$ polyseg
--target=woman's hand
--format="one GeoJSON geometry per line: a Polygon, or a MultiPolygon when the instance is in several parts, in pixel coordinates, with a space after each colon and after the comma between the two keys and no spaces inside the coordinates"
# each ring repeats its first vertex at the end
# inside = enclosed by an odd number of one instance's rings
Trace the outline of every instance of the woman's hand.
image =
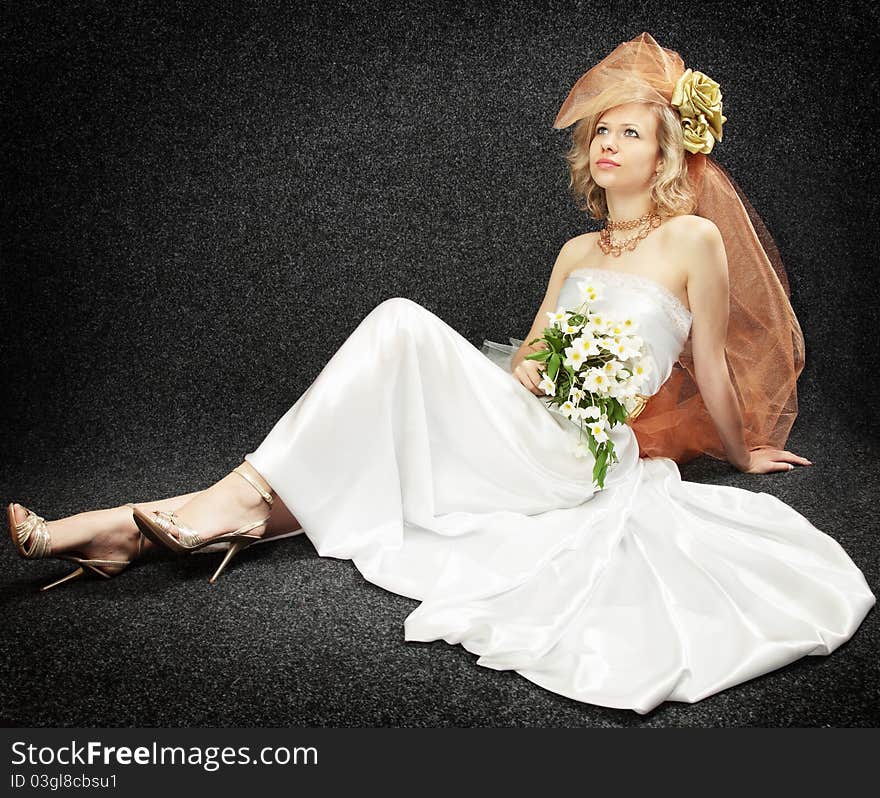
{"type": "Polygon", "coordinates": [[[760,447],[749,451],[750,461],[747,467],[739,469],[745,473],[752,473],[757,474],[793,470],[794,464],[805,465],[812,465],[812,462],[789,451],[766,447],[760,447]]]}
{"type": "Polygon", "coordinates": [[[512,372],[513,376],[525,387],[534,394],[540,396],[546,396],[545,392],[538,387],[542,379],[541,374],[544,364],[538,361],[523,359],[512,372]]]}

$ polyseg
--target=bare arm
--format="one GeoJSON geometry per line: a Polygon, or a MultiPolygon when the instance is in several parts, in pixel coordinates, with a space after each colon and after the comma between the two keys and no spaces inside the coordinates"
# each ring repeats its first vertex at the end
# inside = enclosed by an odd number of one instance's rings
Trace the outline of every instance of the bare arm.
{"type": "Polygon", "coordinates": [[[691,266],[688,277],[688,297],[692,314],[692,347],[696,381],[703,401],[714,423],[725,448],[728,461],[744,472],[750,467],[751,457],[745,442],[740,408],[730,377],[725,354],[729,311],[729,282],[727,260],[723,239],[716,225],[708,220],[700,219],[685,235],[691,266]]]}
{"type": "MultiPolygon", "coordinates": [[[[692,346],[696,381],[705,405],[710,414],[725,448],[728,461],[740,470],[750,474],[789,470],[796,464],[813,465],[809,460],[790,451],[764,446],[749,450],[745,444],[741,411],[730,377],[725,351],[729,312],[729,282],[726,253],[722,237],[716,225],[709,220],[701,219],[687,231],[685,244],[691,256],[687,290],[692,313],[692,346]]],[[[755,346],[761,346],[761,341],[755,341],[755,346]]]]}
{"type": "Polygon", "coordinates": [[[531,346],[527,343],[542,334],[544,329],[549,325],[547,313],[557,310],[557,302],[564,282],[568,273],[577,261],[578,251],[578,246],[575,239],[570,239],[562,247],[553,266],[543,301],[536,314],[532,326],[525,337],[524,342],[514,354],[511,364],[511,368],[514,372],[527,355],[547,347],[543,342],[531,346]]]}

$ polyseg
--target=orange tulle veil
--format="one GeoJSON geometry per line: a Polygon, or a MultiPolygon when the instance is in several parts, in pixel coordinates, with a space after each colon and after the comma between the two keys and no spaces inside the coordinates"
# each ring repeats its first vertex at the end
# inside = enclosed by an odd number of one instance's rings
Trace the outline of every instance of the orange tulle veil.
{"type": "MultiPolygon", "coordinates": [[[[687,152],[688,178],[698,199],[695,213],[714,222],[722,233],[728,262],[730,293],[730,308],[726,346],[727,364],[743,417],[745,442],[749,449],[765,446],[783,449],[797,414],[797,380],[804,366],[804,338],[791,304],[788,278],[777,248],[761,219],[728,172],[707,154],[687,152]]],[[[586,116],[629,102],[670,102],[676,82],[686,69],[680,55],[661,46],[646,32],[621,45],[577,81],[559,111],[553,127],[561,129],[586,116]]],[[[682,464],[704,453],[725,460],[725,450],[697,387],[689,336],[668,380],[631,423],[643,457],[669,457],[682,464]]]]}

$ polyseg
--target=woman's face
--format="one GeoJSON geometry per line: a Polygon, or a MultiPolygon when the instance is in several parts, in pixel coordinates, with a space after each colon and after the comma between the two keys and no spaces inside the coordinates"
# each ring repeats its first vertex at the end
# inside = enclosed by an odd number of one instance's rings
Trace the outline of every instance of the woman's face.
{"type": "Polygon", "coordinates": [[[590,145],[590,169],[592,177],[600,187],[626,193],[645,191],[654,178],[655,171],[661,161],[657,133],[658,119],[646,103],[628,103],[605,111],[598,118],[590,145]],[[607,159],[619,165],[613,166],[604,166],[599,162],[603,159],[607,159]]]}

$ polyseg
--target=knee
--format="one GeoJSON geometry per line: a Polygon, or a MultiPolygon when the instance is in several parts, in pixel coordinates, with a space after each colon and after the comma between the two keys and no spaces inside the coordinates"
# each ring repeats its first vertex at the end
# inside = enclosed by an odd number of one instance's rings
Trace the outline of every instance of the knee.
{"type": "Polygon", "coordinates": [[[419,304],[405,297],[399,296],[387,299],[380,303],[376,309],[383,308],[385,312],[405,313],[413,311],[415,309],[422,309],[419,304]]]}
{"type": "Polygon", "coordinates": [[[417,316],[425,310],[421,305],[405,297],[394,297],[385,300],[375,307],[372,313],[383,319],[391,320],[395,325],[401,322],[417,316]]]}
{"type": "Polygon", "coordinates": [[[404,297],[392,297],[378,304],[368,316],[369,322],[374,332],[382,340],[390,344],[406,339],[419,338],[425,326],[426,317],[430,315],[428,311],[418,303],[404,297]]]}

